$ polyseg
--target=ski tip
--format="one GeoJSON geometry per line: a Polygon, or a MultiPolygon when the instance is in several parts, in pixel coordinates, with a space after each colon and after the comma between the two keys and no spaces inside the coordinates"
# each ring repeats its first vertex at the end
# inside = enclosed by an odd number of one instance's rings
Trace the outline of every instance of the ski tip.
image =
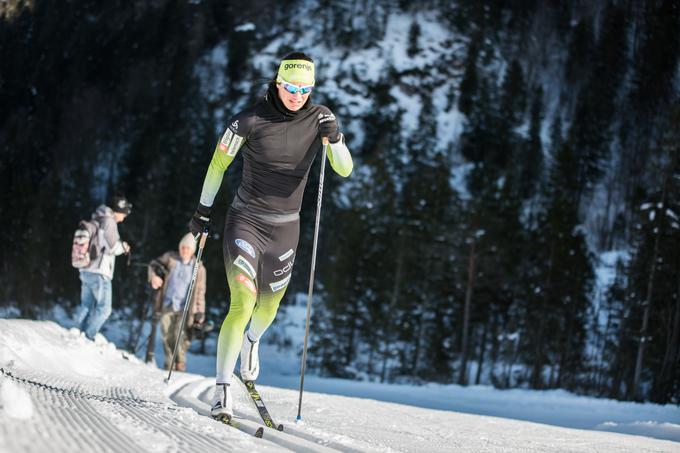
{"type": "Polygon", "coordinates": [[[263,436],[264,430],[261,426],[260,428],[258,428],[254,435],[257,438],[262,438],[263,436]]]}
{"type": "Polygon", "coordinates": [[[276,428],[277,430],[282,432],[284,429],[284,428],[283,424],[279,424],[276,428]]]}

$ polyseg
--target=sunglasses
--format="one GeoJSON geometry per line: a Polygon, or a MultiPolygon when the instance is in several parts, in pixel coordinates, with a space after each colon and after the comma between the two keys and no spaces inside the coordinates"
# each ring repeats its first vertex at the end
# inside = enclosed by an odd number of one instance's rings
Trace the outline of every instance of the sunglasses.
{"type": "Polygon", "coordinates": [[[311,93],[314,87],[313,85],[303,86],[299,86],[291,84],[282,80],[279,82],[285,90],[292,94],[295,94],[299,92],[303,95],[311,93]]]}

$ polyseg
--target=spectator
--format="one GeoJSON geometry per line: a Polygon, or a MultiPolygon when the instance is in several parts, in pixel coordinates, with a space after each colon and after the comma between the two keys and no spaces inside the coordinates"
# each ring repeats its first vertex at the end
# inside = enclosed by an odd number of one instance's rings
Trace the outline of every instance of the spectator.
{"type": "MultiPolygon", "coordinates": [[[[181,240],[179,244],[179,252],[169,251],[152,261],[148,270],[149,282],[154,290],[160,289],[161,293],[160,297],[156,299],[159,306],[154,307],[155,312],[160,312],[160,326],[165,356],[164,368],[169,371],[177,336],[179,323],[182,319],[186,299],[192,276],[193,267],[195,262],[196,241],[191,234],[187,233],[181,240]],[[165,277],[157,274],[158,269],[166,270],[165,277]]],[[[197,325],[203,325],[205,317],[206,270],[201,262],[199,267],[194,290],[188,311],[183,340],[178,347],[174,369],[180,371],[186,371],[186,353],[190,344],[190,330],[197,325]]]]}

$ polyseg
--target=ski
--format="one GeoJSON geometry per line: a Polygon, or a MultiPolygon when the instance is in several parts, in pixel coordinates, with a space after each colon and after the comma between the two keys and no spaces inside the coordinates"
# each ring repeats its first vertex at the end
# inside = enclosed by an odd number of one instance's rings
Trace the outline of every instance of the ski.
{"type": "Polygon", "coordinates": [[[275,429],[279,431],[283,431],[283,424],[276,424],[272,418],[255,386],[255,381],[245,381],[239,375],[239,378],[246,388],[248,393],[256,407],[265,425],[270,428],[275,429]]]}
{"type": "Polygon", "coordinates": [[[259,427],[253,434],[252,430],[244,426],[233,418],[225,415],[226,416],[211,417],[214,419],[248,434],[254,435],[257,438],[262,438],[264,431],[263,427],[259,427]]]}

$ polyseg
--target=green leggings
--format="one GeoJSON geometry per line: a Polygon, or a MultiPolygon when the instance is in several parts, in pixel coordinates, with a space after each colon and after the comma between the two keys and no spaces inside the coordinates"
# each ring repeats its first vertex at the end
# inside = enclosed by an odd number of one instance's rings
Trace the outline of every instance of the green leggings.
{"type": "Polygon", "coordinates": [[[258,296],[249,289],[247,285],[236,279],[240,272],[231,272],[227,279],[230,289],[231,303],[229,311],[222,324],[219,336],[217,351],[217,383],[231,383],[233,370],[240,352],[245,328],[250,320],[249,332],[252,339],[259,339],[275,318],[280,303],[285,293],[285,289],[272,294],[262,294],[258,296]]]}
{"type": "Polygon", "coordinates": [[[262,221],[231,210],[226,223],[223,247],[228,284],[230,289],[230,309],[221,327],[218,343],[217,352],[216,383],[231,383],[232,373],[242,346],[244,331],[250,321],[248,333],[252,340],[258,340],[271,324],[275,318],[280,302],[285,294],[292,271],[299,234],[299,219],[279,223],[262,221]]]}

